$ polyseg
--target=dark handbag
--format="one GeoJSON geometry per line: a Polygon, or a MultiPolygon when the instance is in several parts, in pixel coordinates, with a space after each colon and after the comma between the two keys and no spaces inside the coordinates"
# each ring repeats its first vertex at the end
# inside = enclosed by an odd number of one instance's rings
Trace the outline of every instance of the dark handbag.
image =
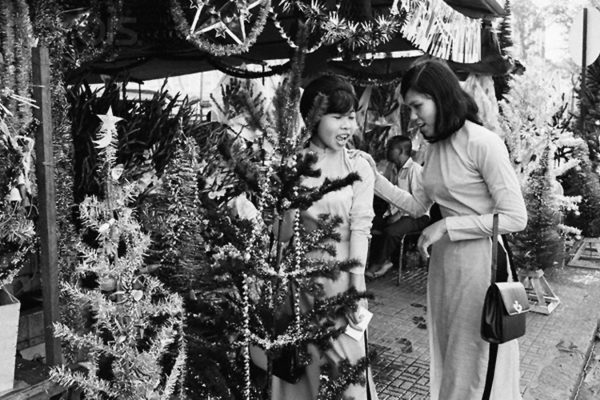
{"type": "Polygon", "coordinates": [[[526,321],[526,314],[530,308],[526,291],[522,283],[518,282],[496,282],[498,243],[498,215],[494,213],[494,221],[492,243],[492,267],[491,284],[486,293],[482,314],[481,325],[481,337],[485,340],[491,343],[501,344],[522,336],[525,334],[526,321]]]}
{"type": "MultiPolygon", "coordinates": [[[[282,348],[271,359],[271,373],[281,379],[292,384],[297,383],[305,373],[306,363],[304,363],[301,354],[301,349],[297,346],[291,344],[282,348]]],[[[295,319],[295,315],[294,306],[292,300],[296,289],[295,285],[290,282],[290,293],[285,304],[275,315],[273,328],[276,335],[282,334],[295,319]]],[[[261,348],[255,345],[250,345],[250,354],[254,364],[266,372],[268,360],[266,352],[261,348]]]]}
{"type": "MultiPolygon", "coordinates": [[[[485,296],[480,329],[482,339],[490,343],[488,366],[483,396],[482,400],[488,400],[491,393],[492,384],[494,375],[498,349],[498,344],[504,343],[524,335],[526,328],[526,314],[530,308],[527,294],[522,283],[518,282],[496,282],[498,270],[498,214],[494,214],[492,240],[491,284],[485,296]]],[[[513,276],[516,275],[513,268],[513,276]]]]}
{"type": "Polygon", "coordinates": [[[301,362],[299,353],[300,351],[296,346],[289,346],[282,349],[278,357],[274,358],[272,361],[272,373],[279,378],[293,384],[298,382],[305,373],[305,365],[301,362]]]}

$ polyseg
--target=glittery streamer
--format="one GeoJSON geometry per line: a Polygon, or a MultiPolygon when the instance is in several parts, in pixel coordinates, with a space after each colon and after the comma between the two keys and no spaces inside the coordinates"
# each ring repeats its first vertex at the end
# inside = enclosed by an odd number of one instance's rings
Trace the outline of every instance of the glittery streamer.
{"type": "MultiPolygon", "coordinates": [[[[280,35],[287,43],[291,48],[295,49],[300,48],[287,34],[278,19],[278,14],[273,10],[271,10],[272,20],[280,35]]],[[[325,42],[325,38],[323,35],[318,42],[313,47],[303,50],[307,54],[312,53],[319,49],[325,42]]]]}
{"type": "Polygon", "coordinates": [[[456,11],[441,0],[408,0],[401,3],[401,9],[407,12],[406,23],[401,27],[402,34],[418,48],[434,56],[462,63],[473,63],[481,60],[480,20],[470,18],[456,11]]]}
{"type": "Polygon", "coordinates": [[[250,400],[250,389],[251,385],[250,378],[250,356],[249,352],[250,338],[249,320],[250,320],[249,312],[248,277],[244,272],[242,275],[243,279],[242,287],[243,311],[243,345],[242,349],[244,364],[244,386],[243,391],[245,400],[250,400]]]}

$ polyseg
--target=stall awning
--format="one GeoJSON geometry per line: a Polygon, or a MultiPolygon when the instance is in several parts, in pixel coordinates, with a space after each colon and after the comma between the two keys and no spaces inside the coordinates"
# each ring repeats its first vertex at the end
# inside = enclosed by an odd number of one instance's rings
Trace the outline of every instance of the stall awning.
{"type": "MultiPolygon", "coordinates": [[[[246,54],[216,58],[198,49],[175,32],[169,9],[169,1],[161,0],[131,0],[124,2],[123,14],[127,21],[124,26],[135,35],[135,40],[123,41],[108,59],[101,59],[90,61],[68,75],[67,80],[73,82],[84,76],[91,82],[99,82],[101,74],[111,75],[126,74],[132,79],[139,81],[186,74],[216,69],[215,61],[236,67],[245,63],[260,63],[266,60],[290,58],[294,51],[282,37],[276,26],[269,20],[256,42],[246,54]]],[[[497,17],[505,11],[496,0],[443,0],[464,15],[475,17],[497,17]]],[[[311,74],[328,68],[328,61],[340,56],[337,46],[323,46],[320,50],[307,56],[307,73],[311,74]]],[[[393,0],[353,0],[354,12],[368,13],[372,16],[389,9],[393,0]]],[[[385,45],[383,51],[390,52],[415,50],[415,46],[401,36],[397,36],[385,45]]]]}

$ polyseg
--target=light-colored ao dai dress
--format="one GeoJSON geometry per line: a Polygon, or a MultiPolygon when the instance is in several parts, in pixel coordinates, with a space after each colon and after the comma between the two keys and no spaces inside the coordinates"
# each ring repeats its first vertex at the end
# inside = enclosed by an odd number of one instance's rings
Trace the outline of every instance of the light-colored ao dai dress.
{"type": "MultiPolygon", "coordinates": [[[[318,187],[327,179],[345,178],[350,172],[357,172],[361,179],[353,184],[327,194],[300,215],[306,229],[313,230],[320,215],[325,214],[339,216],[342,221],[337,230],[341,237],[340,241],[335,243],[337,260],[357,259],[362,264],[354,268],[352,272],[364,276],[364,272],[373,217],[374,175],[367,161],[357,156],[351,158],[347,149],[335,152],[329,149],[322,149],[311,144],[308,150],[317,153],[318,160],[314,167],[321,170],[321,176],[317,178],[310,177],[303,180],[302,184],[308,187],[318,187]]],[[[306,373],[298,383],[291,384],[273,376],[272,400],[317,400],[319,389],[320,364],[327,363],[335,365],[344,358],[354,364],[366,355],[366,344],[364,338],[358,341],[345,334],[341,334],[338,338],[332,341],[332,348],[324,354],[320,353],[314,345],[309,345],[309,351],[312,356],[312,362],[306,369],[306,373]]],[[[365,400],[378,400],[370,368],[367,373],[370,398],[367,394],[367,387],[352,383],[344,393],[344,399],[365,400]]],[[[342,272],[336,280],[318,278],[323,285],[325,297],[330,297],[346,291],[350,288],[350,276],[348,272],[342,272]]],[[[313,299],[305,293],[301,294],[303,310],[312,307],[313,299]]],[[[321,252],[316,252],[308,255],[312,257],[327,260],[330,256],[321,252]]],[[[336,322],[336,327],[347,325],[346,318],[339,318],[336,322]]]]}
{"type": "MultiPolygon", "coordinates": [[[[499,234],[523,230],[527,220],[527,213],[517,177],[511,165],[505,145],[497,135],[481,126],[468,121],[448,139],[431,144],[425,157],[421,184],[410,194],[399,189],[380,176],[376,176],[375,193],[389,202],[415,216],[422,215],[434,202],[439,204],[442,216],[446,219],[448,233],[432,246],[428,278],[428,326],[430,342],[430,385],[431,400],[477,400],[482,398],[487,370],[489,344],[480,338],[480,322],[485,293],[490,284],[491,242],[494,212],[499,214],[499,234]]],[[[519,390],[519,351],[517,339],[499,346],[495,373],[491,395],[491,400],[517,400],[521,398],[519,390]]]]}

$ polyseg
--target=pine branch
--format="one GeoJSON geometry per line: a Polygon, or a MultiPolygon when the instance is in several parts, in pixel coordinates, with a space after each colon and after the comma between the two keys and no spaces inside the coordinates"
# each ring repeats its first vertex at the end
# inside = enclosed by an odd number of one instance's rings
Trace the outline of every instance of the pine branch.
{"type": "Polygon", "coordinates": [[[343,188],[361,179],[359,175],[353,172],[343,178],[332,180],[326,178],[323,184],[319,188],[315,189],[309,188],[302,186],[300,188],[298,197],[291,199],[291,208],[297,208],[303,210],[307,209],[317,201],[323,198],[326,194],[343,188]]]}

